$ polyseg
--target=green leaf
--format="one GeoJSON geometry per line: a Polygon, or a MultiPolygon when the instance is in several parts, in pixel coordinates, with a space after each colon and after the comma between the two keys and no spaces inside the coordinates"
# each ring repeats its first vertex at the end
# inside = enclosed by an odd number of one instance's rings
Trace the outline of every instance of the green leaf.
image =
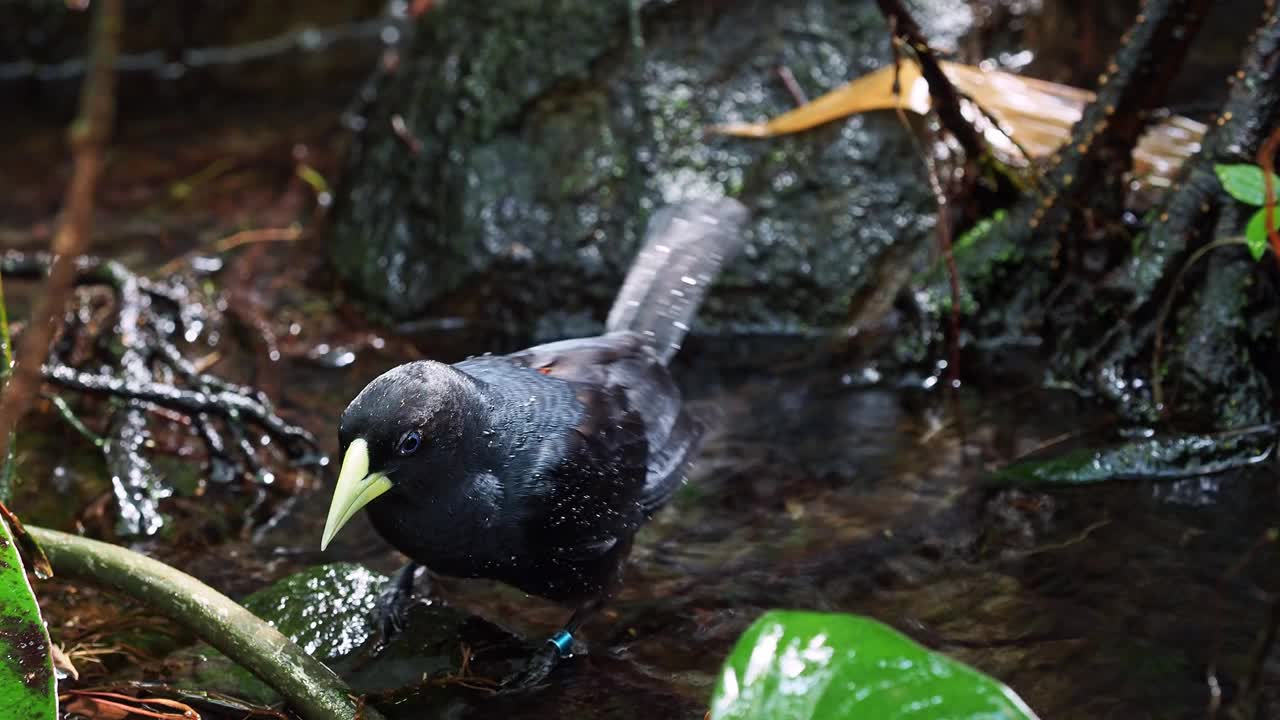
{"type": "MultiPolygon", "coordinates": [[[[1265,188],[1263,172],[1259,166],[1251,164],[1215,164],[1215,171],[1228,194],[1239,202],[1254,206],[1262,206],[1265,201],[1265,188]]],[[[1280,195],[1280,178],[1272,174],[1275,191],[1280,195]]]]}
{"type": "Polygon", "coordinates": [[[1271,456],[1275,443],[1275,432],[1268,427],[1250,432],[1231,432],[1212,435],[1187,434],[1131,441],[1103,448],[1082,448],[1049,458],[1022,461],[994,473],[988,481],[992,485],[1010,487],[1076,486],[1118,480],[1165,480],[1219,473],[1264,462],[1271,456]]]}
{"type": "Polygon", "coordinates": [[[959,237],[954,244],[952,252],[959,252],[974,244],[979,238],[989,233],[994,226],[1004,221],[1007,215],[1007,210],[1001,209],[991,215],[979,221],[959,237]]]}
{"type": "MultiPolygon", "coordinates": [[[[1266,208],[1257,210],[1248,223],[1245,234],[1246,243],[1254,259],[1258,261],[1265,253],[1268,246],[1268,235],[1265,229],[1265,220],[1266,208]]],[[[1280,230],[1280,208],[1277,208],[1273,215],[1273,229],[1280,230]]]]}
{"type": "Polygon", "coordinates": [[[1034,720],[1036,716],[1014,692],[1002,684],[965,665],[923,647],[889,627],[871,619],[850,615],[789,611],[770,611],[755,622],[741,637],[726,664],[713,694],[711,720],[960,720],[1034,720]]]}
{"type": "Polygon", "coordinates": [[[34,720],[56,720],[57,712],[56,685],[49,645],[49,638],[8,525],[0,517],[0,708],[6,708],[6,716],[34,720]]]}

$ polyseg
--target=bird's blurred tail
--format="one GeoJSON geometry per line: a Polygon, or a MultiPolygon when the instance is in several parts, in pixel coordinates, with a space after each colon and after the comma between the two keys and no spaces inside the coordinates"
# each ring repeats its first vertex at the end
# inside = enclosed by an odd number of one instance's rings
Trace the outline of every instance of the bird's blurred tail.
{"type": "Polygon", "coordinates": [[[748,210],[736,200],[723,198],[711,200],[693,200],[662,208],[651,219],[642,248],[631,267],[608,316],[606,331],[631,331],[644,335],[665,365],[677,352],[713,280],[723,265],[734,257],[743,245],[742,227],[748,218],[748,210]]]}

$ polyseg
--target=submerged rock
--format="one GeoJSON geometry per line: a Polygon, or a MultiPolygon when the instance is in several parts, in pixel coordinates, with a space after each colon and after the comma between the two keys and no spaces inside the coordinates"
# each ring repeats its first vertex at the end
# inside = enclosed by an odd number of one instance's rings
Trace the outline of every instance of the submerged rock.
{"type": "MultiPolygon", "coordinates": [[[[419,704],[449,703],[455,691],[474,684],[466,678],[501,678],[514,671],[532,651],[532,646],[493,624],[438,602],[420,602],[410,606],[403,631],[376,655],[372,652],[377,598],[389,578],[353,563],[336,563],[303,570],[243,599],[243,605],[338,673],[357,693],[375,695],[395,693],[400,703],[410,699],[419,704]],[[461,653],[463,647],[471,654],[464,663],[461,653]],[[459,674],[464,665],[469,669],[465,676],[459,674]]],[[[277,694],[253,675],[208,646],[202,645],[178,654],[165,665],[179,676],[178,686],[222,692],[252,702],[268,704],[280,701],[277,694]]],[[[473,687],[486,687],[486,679],[480,679],[473,687]]]]}
{"type": "Polygon", "coordinates": [[[705,134],[710,124],[775,116],[796,106],[778,73],[785,66],[808,95],[816,96],[889,61],[888,31],[874,3],[828,0],[680,3],[649,0],[632,17],[629,0],[519,0],[505,3],[446,3],[422,17],[396,71],[384,79],[359,123],[365,127],[350,155],[330,243],[330,258],[352,289],[380,313],[397,320],[450,317],[524,336],[549,336],[597,329],[653,211],[662,204],[704,194],[737,196],[754,210],[751,245],[722,279],[700,320],[706,326],[790,330],[837,325],[848,317],[849,298],[873,277],[877,262],[892,245],[912,250],[928,238],[934,221],[933,204],[910,132],[889,112],[856,117],[796,136],[767,140],[743,140],[705,134]]]}
{"type": "MultiPolygon", "coordinates": [[[[241,603],[257,616],[270,623],[309,653],[327,665],[352,655],[371,639],[373,631],[370,619],[379,593],[388,577],[348,562],[314,567],[287,577],[267,588],[245,598],[241,603]]],[[[253,702],[269,704],[281,699],[273,690],[250,673],[211,647],[202,644],[176,655],[167,665],[179,674],[179,685],[195,689],[220,691],[253,702]]]]}
{"type": "Polygon", "coordinates": [[[356,651],[370,639],[373,631],[369,619],[374,613],[378,596],[388,580],[386,576],[352,563],[336,563],[312,568],[287,577],[273,585],[246,598],[242,604],[256,615],[266,620],[312,655],[326,661],[344,657],[356,651]]]}

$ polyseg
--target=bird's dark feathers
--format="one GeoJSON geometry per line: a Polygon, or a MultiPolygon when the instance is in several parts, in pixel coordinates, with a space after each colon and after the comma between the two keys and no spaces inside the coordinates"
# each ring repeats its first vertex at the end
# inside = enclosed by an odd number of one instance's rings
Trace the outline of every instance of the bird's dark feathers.
{"type": "Polygon", "coordinates": [[[748,216],[746,208],[733,199],[693,200],[664,207],[654,214],[648,225],[645,242],[633,263],[606,320],[606,332],[632,331],[642,336],[663,364],[667,364],[679,349],[708,290],[723,265],[740,251],[743,241],[742,227],[748,216]]]}
{"type": "Polygon", "coordinates": [[[404,553],[440,574],[496,579],[556,601],[579,603],[606,595],[614,584],[637,529],[672,497],[703,434],[703,425],[688,413],[667,367],[716,271],[737,249],[746,209],[732,200],[691,202],[659,213],[610,315],[607,334],[540,345],[509,355],[476,357],[450,366],[428,361],[400,365],[371,382],[344,412],[340,429],[343,451],[357,436],[369,443],[370,468],[391,477],[392,489],[368,504],[368,513],[379,532],[404,553]],[[423,447],[406,458],[395,454],[396,442],[410,428],[421,431],[423,447]]]}
{"type": "MultiPolygon", "coordinates": [[[[586,413],[590,423],[611,416],[602,405],[607,400],[615,409],[623,409],[642,423],[645,443],[645,481],[637,499],[646,517],[661,507],[678,487],[691,452],[698,444],[704,429],[700,423],[683,411],[682,397],[665,366],[658,360],[645,338],[635,333],[623,332],[536,346],[510,356],[515,361],[577,386],[603,389],[603,396],[595,400],[600,411],[586,413]]],[[[588,435],[598,431],[598,427],[580,427],[578,432],[588,435]]]]}

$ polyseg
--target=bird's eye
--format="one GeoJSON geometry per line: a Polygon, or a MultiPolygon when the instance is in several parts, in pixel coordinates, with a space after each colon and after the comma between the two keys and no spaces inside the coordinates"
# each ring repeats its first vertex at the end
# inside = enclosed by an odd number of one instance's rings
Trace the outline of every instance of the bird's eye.
{"type": "Polygon", "coordinates": [[[402,456],[406,456],[414,454],[421,447],[422,441],[420,433],[415,429],[404,434],[400,440],[397,447],[397,452],[402,456]]]}

